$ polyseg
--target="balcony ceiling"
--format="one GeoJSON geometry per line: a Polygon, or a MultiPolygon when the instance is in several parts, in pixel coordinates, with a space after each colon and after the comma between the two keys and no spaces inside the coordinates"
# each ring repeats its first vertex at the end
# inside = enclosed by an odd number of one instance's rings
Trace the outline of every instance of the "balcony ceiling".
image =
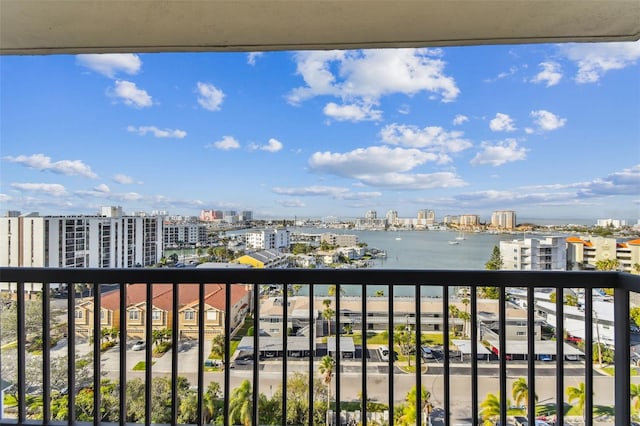
{"type": "Polygon", "coordinates": [[[640,36],[640,0],[587,1],[583,0],[518,0],[504,1],[470,0],[377,1],[371,0],[288,0],[277,1],[255,0],[23,0],[0,0],[0,54],[42,54],[130,52],[227,51],[437,46],[584,41],[620,41],[637,40],[640,36]]]}

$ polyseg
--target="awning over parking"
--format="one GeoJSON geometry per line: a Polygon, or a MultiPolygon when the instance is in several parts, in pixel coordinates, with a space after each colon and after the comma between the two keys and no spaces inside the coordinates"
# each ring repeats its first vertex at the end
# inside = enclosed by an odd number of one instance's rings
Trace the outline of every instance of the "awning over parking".
{"type": "MultiPolygon", "coordinates": [[[[355,353],[355,345],[352,337],[340,337],[340,353],[355,353]]],[[[336,353],[336,337],[328,337],[327,342],[327,349],[329,353],[336,353]]]]}
{"type": "MultiPolygon", "coordinates": [[[[259,338],[259,352],[283,352],[283,346],[282,337],[260,337],[259,338]]],[[[302,336],[289,336],[287,339],[287,352],[300,351],[309,351],[309,338],[302,336]]],[[[248,353],[254,353],[254,343],[253,336],[244,336],[241,340],[236,350],[248,353]]],[[[313,350],[315,350],[315,341],[313,350]]]]}
{"type": "MultiPolygon", "coordinates": [[[[506,353],[513,355],[528,355],[528,342],[525,340],[521,341],[506,341],[506,353]]],[[[535,341],[535,355],[556,355],[556,341],[544,340],[546,341],[535,341]]],[[[565,356],[577,355],[584,356],[583,352],[571,345],[564,343],[563,349],[565,356]]],[[[497,349],[499,348],[499,344],[498,340],[489,339],[488,340],[492,347],[497,349]]]]}
{"type": "MultiPolygon", "coordinates": [[[[470,340],[463,340],[453,339],[452,342],[456,347],[459,351],[466,355],[472,353],[472,346],[470,340]]],[[[480,341],[476,342],[477,350],[477,354],[480,355],[490,354],[492,352],[479,342],[480,341]]]]}

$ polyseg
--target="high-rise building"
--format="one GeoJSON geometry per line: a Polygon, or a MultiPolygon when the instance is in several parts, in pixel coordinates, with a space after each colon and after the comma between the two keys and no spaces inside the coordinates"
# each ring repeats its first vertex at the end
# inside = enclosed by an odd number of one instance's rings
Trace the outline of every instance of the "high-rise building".
{"type": "Polygon", "coordinates": [[[515,211],[507,210],[503,210],[501,211],[493,211],[491,218],[491,227],[493,228],[509,230],[516,228],[516,215],[515,211]]]}
{"type": "Polygon", "coordinates": [[[480,220],[479,215],[469,214],[459,215],[459,226],[464,227],[471,228],[479,226],[480,222],[480,220]]]}
{"type": "Polygon", "coordinates": [[[163,240],[166,248],[167,247],[186,244],[192,245],[199,244],[206,244],[208,240],[207,225],[203,224],[184,222],[175,223],[169,222],[165,222],[163,230],[163,240]]]}
{"type": "Polygon", "coordinates": [[[522,240],[500,241],[500,252],[503,266],[502,270],[548,270],[561,271],[566,270],[567,261],[566,246],[566,241],[564,237],[546,237],[545,239],[527,238],[522,240]]]}
{"type": "Polygon", "coordinates": [[[385,217],[389,225],[397,225],[398,223],[398,212],[394,210],[388,210],[385,217]]]}
{"type": "Polygon", "coordinates": [[[418,224],[423,224],[426,226],[431,226],[435,224],[435,212],[434,210],[426,209],[420,209],[417,214],[418,224]]]}
{"type": "Polygon", "coordinates": [[[223,216],[223,212],[219,210],[201,210],[200,216],[199,217],[201,221],[209,222],[217,220],[222,220],[223,216]]]}
{"type": "Polygon", "coordinates": [[[100,211],[111,216],[100,215],[92,216],[83,215],[73,216],[40,216],[36,213],[17,217],[0,217],[0,266],[33,267],[71,267],[122,268],[153,265],[159,261],[162,253],[162,221],[157,217],[138,217],[121,215],[121,208],[110,208],[100,211]]]}

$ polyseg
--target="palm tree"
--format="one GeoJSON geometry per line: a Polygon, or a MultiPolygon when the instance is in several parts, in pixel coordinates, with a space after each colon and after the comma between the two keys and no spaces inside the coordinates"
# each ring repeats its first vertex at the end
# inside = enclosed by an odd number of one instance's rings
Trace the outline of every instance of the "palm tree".
{"type": "MultiPolygon", "coordinates": [[[[524,401],[525,403],[528,401],[529,395],[528,385],[525,378],[521,377],[515,381],[512,385],[512,395],[514,402],[516,406],[520,406],[524,401]]],[[[535,400],[538,401],[538,396],[535,394],[535,400]]]]}
{"type": "Polygon", "coordinates": [[[488,421],[493,420],[500,416],[500,399],[497,395],[490,393],[480,404],[480,415],[484,422],[488,421]]]}
{"type": "Polygon", "coordinates": [[[464,315],[462,318],[464,319],[463,330],[463,334],[466,338],[467,332],[467,321],[470,320],[470,315],[468,311],[470,302],[470,298],[464,297],[461,301],[465,307],[464,315]]]}
{"type": "Polygon", "coordinates": [[[330,308],[326,308],[326,309],[322,311],[322,316],[327,322],[328,320],[328,336],[332,335],[331,334],[331,320],[336,312],[334,310],[330,308]]]}
{"type": "Polygon", "coordinates": [[[630,397],[633,402],[633,407],[635,411],[636,411],[640,410],[640,384],[633,384],[633,382],[630,386],[630,397]]]}
{"type": "Polygon", "coordinates": [[[247,380],[243,380],[238,388],[234,389],[230,397],[229,406],[229,416],[232,424],[236,424],[240,423],[246,426],[251,425],[252,417],[252,388],[250,382],[247,380]]]}
{"type": "Polygon", "coordinates": [[[298,295],[302,287],[302,285],[298,284],[294,284],[292,287],[292,288],[294,292],[295,296],[299,296],[298,295]]]}
{"type": "Polygon", "coordinates": [[[567,388],[567,396],[570,403],[575,400],[577,400],[577,404],[578,408],[583,414],[583,420],[586,414],[584,410],[585,406],[586,394],[585,382],[581,382],[575,387],[571,386],[567,388]]]}
{"type": "Polygon", "coordinates": [[[384,297],[384,290],[377,290],[375,293],[375,297],[384,297]]]}
{"type": "Polygon", "coordinates": [[[323,382],[327,387],[327,426],[329,423],[329,415],[331,395],[331,384],[334,372],[335,365],[335,361],[330,355],[326,355],[320,360],[319,369],[319,373],[321,374],[323,382]]]}

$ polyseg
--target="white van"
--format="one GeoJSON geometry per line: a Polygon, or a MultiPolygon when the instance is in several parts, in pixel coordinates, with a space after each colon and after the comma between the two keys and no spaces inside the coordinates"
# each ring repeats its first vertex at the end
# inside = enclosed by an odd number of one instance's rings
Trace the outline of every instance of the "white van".
{"type": "Polygon", "coordinates": [[[382,346],[378,347],[378,354],[381,360],[384,361],[389,361],[389,350],[387,346],[382,346]]]}

